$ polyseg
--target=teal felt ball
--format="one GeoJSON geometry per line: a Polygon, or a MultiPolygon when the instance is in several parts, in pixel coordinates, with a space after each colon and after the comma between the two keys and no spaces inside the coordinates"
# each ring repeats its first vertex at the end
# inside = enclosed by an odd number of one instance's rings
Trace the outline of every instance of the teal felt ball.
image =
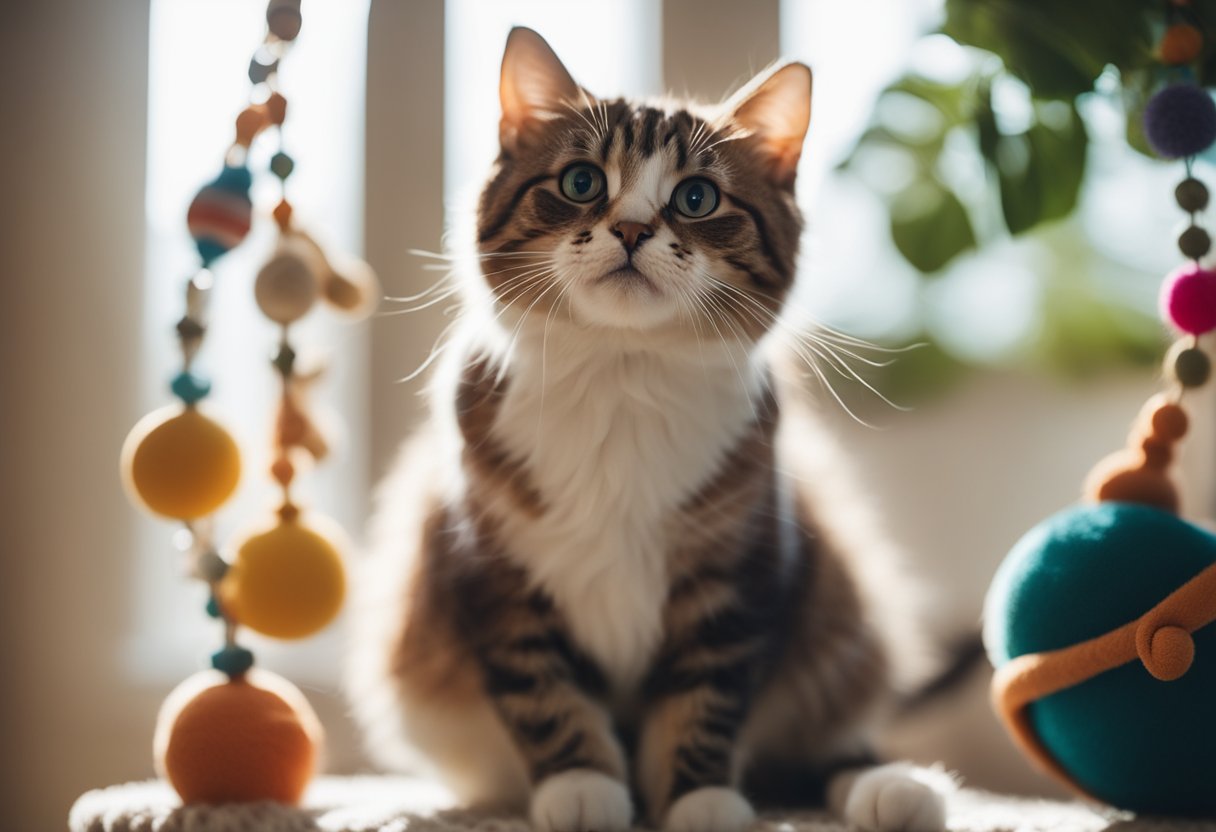
{"type": "MultiPolygon", "coordinates": [[[[1018,656],[1063,648],[1103,635],[1139,618],[1216,560],[1216,536],[1161,510],[1127,503],[1102,503],[1071,508],[1040,523],[1018,542],[997,572],[985,605],[985,640],[991,661],[998,667],[1018,656]]],[[[1041,743],[1070,776],[1091,795],[1120,808],[1153,814],[1216,815],[1216,624],[1194,631],[1194,660],[1188,672],[1172,682],[1155,679],[1137,659],[1029,704],[1029,720],[1041,743]]]]}

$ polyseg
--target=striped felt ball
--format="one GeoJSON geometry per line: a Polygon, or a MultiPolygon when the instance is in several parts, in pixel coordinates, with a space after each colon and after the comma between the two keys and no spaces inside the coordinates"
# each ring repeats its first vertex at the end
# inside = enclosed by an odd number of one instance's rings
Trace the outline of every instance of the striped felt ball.
{"type": "Polygon", "coordinates": [[[226,166],[217,178],[200,189],[191,203],[187,215],[187,226],[202,259],[208,265],[220,256],[240,244],[249,232],[252,214],[252,204],[249,192],[252,182],[251,174],[246,167],[226,166]]]}

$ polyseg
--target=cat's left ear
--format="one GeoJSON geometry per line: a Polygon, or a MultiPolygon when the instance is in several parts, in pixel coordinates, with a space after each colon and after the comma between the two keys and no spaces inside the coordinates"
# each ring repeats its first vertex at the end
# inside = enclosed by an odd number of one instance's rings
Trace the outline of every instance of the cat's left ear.
{"type": "Polygon", "coordinates": [[[795,62],[782,65],[760,74],[728,100],[724,108],[728,118],[756,138],[774,184],[792,188],[804,140],[809,126],[812,92],[812,76],[810,68],[802,63],[795,62]]]}
{"type": "Polygon", "coordinates": [[[500,99],[502,114],[500,125],[500,141],[504,149],[513,149],[520,135],[532,126],[558,112],[563,102],[575,102],[589,99],[589,95],[578,86],[548,43],[535,30],[517,26],[511,30],[507,40],[502,63],[500,83],[500,99]]]}

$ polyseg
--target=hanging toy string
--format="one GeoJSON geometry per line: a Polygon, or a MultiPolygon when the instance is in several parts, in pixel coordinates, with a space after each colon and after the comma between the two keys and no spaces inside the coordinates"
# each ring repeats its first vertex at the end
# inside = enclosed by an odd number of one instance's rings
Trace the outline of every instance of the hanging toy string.
{"type": "Polygon", "coordinates": [[[1189,0],[1173,0],[1166,8],[1165,26],[1156,51],[1167,82],[1147,101],[1143,123],[1145,136],[1153,150],[1163,158],[1184,160],[1185,178],[1174,188],[1175,203],[1188,215],[1188,224],[1176,241],[1181,254],[1189,260],[1165,277],[1160,294],[1160,315],[1180,336],[1166,355],[1164,370],[1172,389],[1149,400],[1130,435],[1127,448],[1106,458],[1092,471],[1084,489],[1092,500],[1140,502],[1177,513],[1179,506],[1178,491],[1168,474],[1176,444],[1187,433],[1188,419],[1182,405],[1186,393],[1205,384],[1211,375],[1211,361],[1200,345],[1200,336],[1216,329],[1216,273],[1202,262],[1211,251],[1211,235],[1200,225],[1200,216],[1210,202],[1209,188],[1195,175],[1195,157],[1216,143],[1216,106],[1209,92],[1195,83],[1193,67],[1205,51],[1202,29],[1189,0]]]}
{"type": "Polygon", "coordinates": [[[124,475],[134,500],[157,515],[182,521],[191,574],[208,585],[207,613],[223,624],[223,644],[211,657],[211,666],[236,680],[255,663],[252,652],[237,642],[240,626],[281,638],[301,638],[329,624],[341,606],[345,582],[333,524],[321,517],[303,518],[290,489],[297,473],[296,454],[306,454],[314,463],[325,456],[329,446],[308,412],[305,396],[320,372],[299,372],[291,327],[321,299],[351,318],[369,313],[379,290],[374,276],[364,263],[349,259],[342,270],[335,269],[320,244],[297,226],[286,183],[297,165],[286,152],[284,130],[289,104],[279,85],[280,67],[302,25],[299,0],[269,0],[266,35],[249,62],[249,101],[234,120],[234,136],[219,174],[198,191],[187,210],[187,225],[201,262],[185,286],[185,313],[175,326],[182,362],[169,387],[181,404],[150,415],[133,430],[124,448],[124,475]],[[199,408],[211,391],[211,381],[197,371],[196,363],[206,335],[216,262],[248,237],[254,214],[250,149],[261,135],[272,132],[277,145],[268,168],[279,184],[279,199],[271,213],[279,232],[275,253],[258,273],[253,290],[258,307],[279,329],[278,347],[272,363],[281,385],[270,474],[282,493],[271,528],[237,543],[232,561],[222,556],[215,541],[213,514],[233,495],[241,474],[240,454],[229,432],[199,408]]]}
{"type": "Polygon", "coordinates": [[[300,229],[287,195],[287,181],[297,165],[284,149],[288,103],[279,84],[280,67],[301,27],[300,0],[270,0],[266,10],[266,34],[247,67],[251,86],[247,103],[235,120],[235,135],[217,177],[203,186],[191,201],[186,218],[201,264],[185,285],[185,312],[176,326],[182,364],[168,385],[179,402],[147,416],[130,433],[123,449],[123,471],[130,496],[149,512],[185,525],[175,535],[188,553],[192,575],[208,585],[207,613],[222,624],[223,644],[211,656],[211,669],[186,678],[167,698],[158,715],[154,750],[159,768],[184,802],[213,804],[260,800],[298,803],[315,771],[323,730],[305,697],[288,681],[254,665],[254,654],[237,640],[247,630],[282,639],[305,638],[331,622],[342,604],[345,582],[337,525],[298,507],[292,487],[301,457],[324,458],[328,446],[308,412],[306,392],[319,373],[297,367],[294,324],[320,300],[351,318],[369,313],[379,292],[375,278],[365,263],[347,258],[338,269],[315,239],[300,229]],[[252,198],[251,148],[266,135],[278,140],[268,168],[279,184],[277,203],[271,212],[278,230],[275,251],[254,280],[254,298],[279,335],[273,366],[281,384],[270,473],[279,493],[278,506],[262,529],[221,549],[216,546],[214,515],[235,493],[241,474],[241,456],[229,431],[203,411],[212,383],[196,369],[208,327],[210,293],[221,271],[216,262],[246,239],[255,216],[252,198]]]}

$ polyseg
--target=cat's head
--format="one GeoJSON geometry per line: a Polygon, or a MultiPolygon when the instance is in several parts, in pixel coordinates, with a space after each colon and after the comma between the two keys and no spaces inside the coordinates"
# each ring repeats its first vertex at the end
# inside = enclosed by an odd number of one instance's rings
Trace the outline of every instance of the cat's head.
{"type": "Polygon", "coordinates": [[[709,107],[682,102],[654,103],[598,99],[576,83],[547,43],[531,29],[515,28],[508,38],[501,74],[500,156],[478,204],[477,231],[482,275],[500,304],[541,317],[629,330],[670,330],[755,340],[768,329],[791,286],[802,221],[794,199],[795,174],[810,116],[811,74],[806,66],[792,62],[761,74],[723,104],[709,107]]]}

